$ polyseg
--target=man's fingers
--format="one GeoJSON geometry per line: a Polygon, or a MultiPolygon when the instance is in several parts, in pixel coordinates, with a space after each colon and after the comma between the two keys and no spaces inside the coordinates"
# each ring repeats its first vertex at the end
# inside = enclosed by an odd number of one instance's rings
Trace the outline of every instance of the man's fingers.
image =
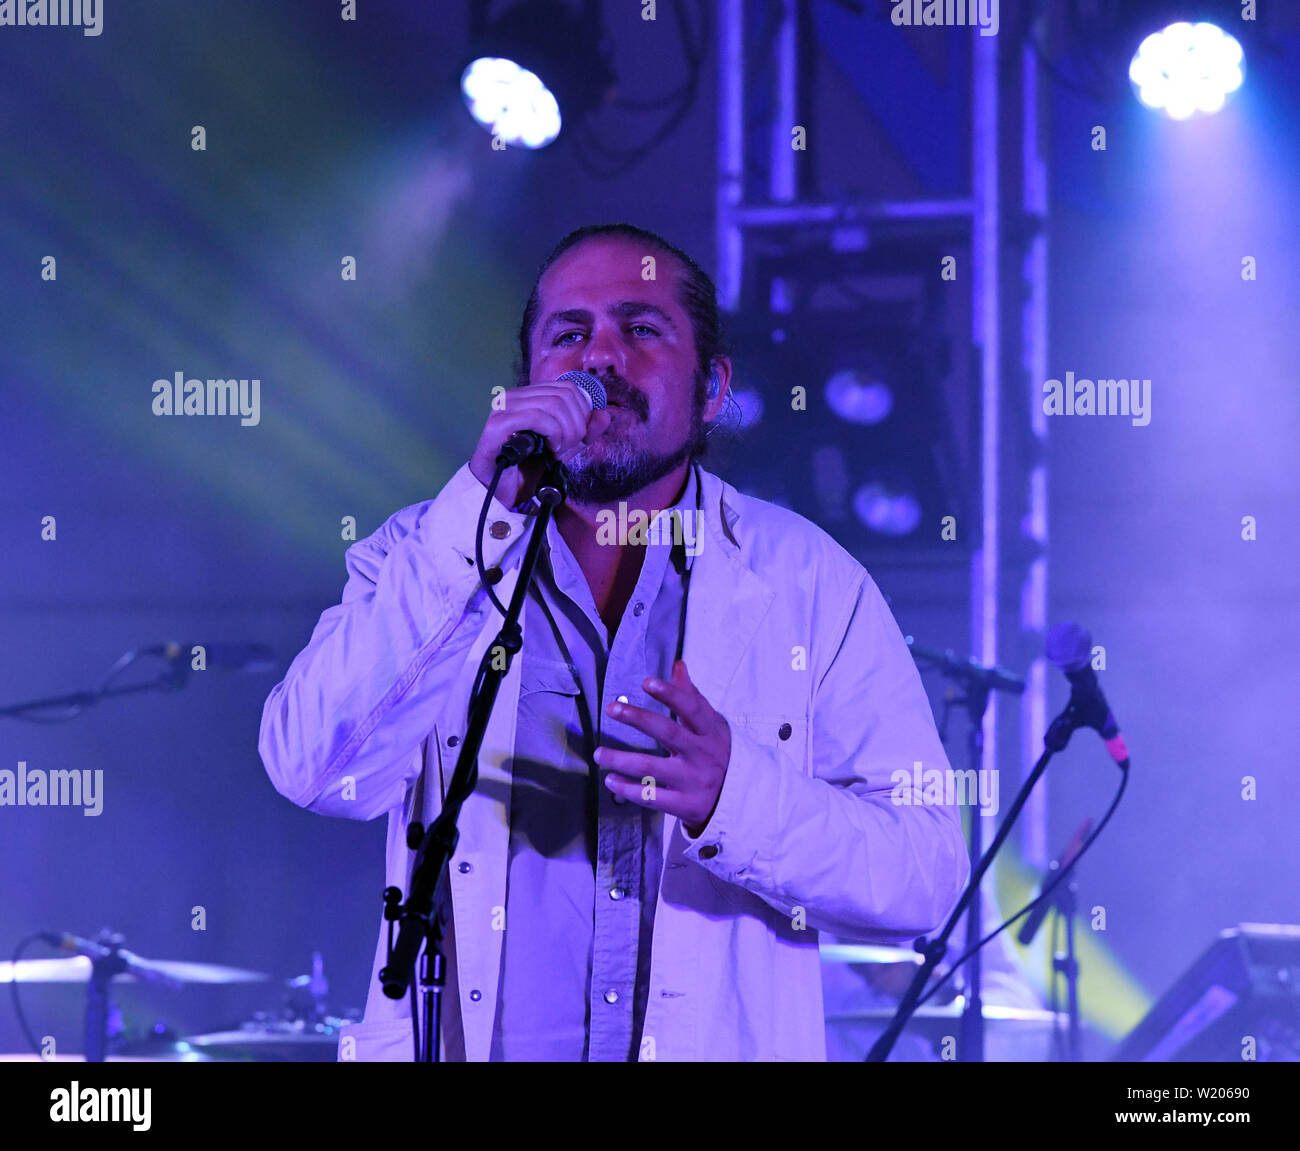
{"type": "Polygon", "coordinates": [[[644,783],[645,777],[631,777],[611,772],[605,775],[603,785],[612,793],[640,806],[655,810],[666,811],[675,806],[681,797],[681,793],[665,785],[664,781],[651,777],[651,784],[644,783]]]}
{"type": "Polygon", "coordinates": [[[570,454],[581,442],[587,431],[587,422],[590,410],[580,391],[573,384],[535,384],[505,392],[505,408],[493,415],[512,432],[525,429],[534,431],[546,438],[550,447],[557,455],[570,454]]]}
{"type": "Polygon", "coordinates": [[[669,751],[679,752],[685,749],[682,726],[667,717],[635,705],[611,702],[606,709],[608,715],[618,722],[627,724],[653,737],[669,751]]]}
{"type": "Polygon", "coordinates": [[[697,734],[704,734],[713,710],[701,693],[686,678],[670,683],[652,677],[643,681],[643,687],[652,697],[664,703],[683,723],[690,730],[697,734]]]}
{"type": "Polygon", "coordinates": [[[684,790],[690,785],[691,773],[681,758],[634,751],[629,751],[602,746],[596,750],[594,760],[601,769],[629,780],[640,781],[649,778],[658,786],[674,790],[684,790]]]}

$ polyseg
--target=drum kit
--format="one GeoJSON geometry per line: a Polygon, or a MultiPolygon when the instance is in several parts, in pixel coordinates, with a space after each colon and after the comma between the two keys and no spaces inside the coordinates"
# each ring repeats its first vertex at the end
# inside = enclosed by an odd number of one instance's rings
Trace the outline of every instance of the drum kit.
{"type": "MultiPolygon", "coordinates": [[[[261,1012],[216,1032],[177,1036],[160,1023],[144,1034],[119,1033],[105,1037],[106,1058],[111,1061],[334,1062],[342,1025],[357,1021],[356,1013],[340,1016],[329,1013],[325,1001],[328,989],[319,952],[313,954],[312,972],[280,982],[283,1004],[278,1012],[261,1012]]],[[[234,967],[188,961],[152,960],[129,954],[128,968],[110,975],[112,984],[154,982],[173,990],[196,985],[274,984],[267,973],[234,967]]],[[[823,963],[849,967],[879,991],[897,987],[922,959],[914,950],[900,947],[824,942],[819,949],[823,963]]],[[[82,955],[0,962],[0,984],[41,985],[73,985],[87,988],[88,999],[96,965],[90,956],[82,955]]],[[[986,1004],[983,1012],[992,1043],[1012,1046],[1041,1039],[1058,1019],[1052,1012],[986,1004]]],[[[921,1006],[911,1021],[907,1032],[937,1049],[957,1029],[965,1004],[960,994],[947,1003],[921,1006]]],[[[873,1000],[871,1006],[827,1011],[826,1024],[884,1028],[893,1016],[892,1006],[873,1000]]],[[[42,1058],[33,1054],[0,1055],[0,1062],[42,1058]]]]}
{"type": "MultiPolygon", "coordinates": [[[[889,1026],[895,1016],[896,1004],[923,958],[912,948],[848,943],[822,942],[819,949],[824,971],[828,966],[853,972],[861,981],[861,994],[843,994],[844,980],[836,979],[835,1004],[828,1003],[825,1017],[828,1033],[839,1035],[839,1042],[832,1047],[831,1060],[860,1059],[873,1038],[889,1026]]],[[[1001,1062],[1042,1061],[1050,1057],[1054,1033],[1065,1027],[1064,1014],[1030,1007],[992,1004],[986,1000],[981,1013],[988,1042],[987,1060],[1001,1062]]],[[[966,997],[958,992],[946,1002],[922,1005],[915,1010],[903,1032],[934,1053],[920,1058],[951,1059],[951,1043],[960,1030],[966,1006],[966,997]]]]}
{"type": "MultiPolygon", "coordinates": [[[[342,1017],[329,1013],[324,1000],[328,991],[321,955],[314,952],[312,972],[282,981],[283,1003],[277,1012],[259,1012],[218,1032],[178,1036],[160,1023],[144,1034],[131,1034],[123,1029],[104,1036],[103,1051],[108,1061],[208,1061],[331,1062],[336,1059],[340,1027],[358,1019],[353,1013],[342,1017]]],[[[149,982],[174,990],[193,985],[271,984],[275,981],[267,973],[207,963],[147,959],[126,952],[130,961],[107,977],[111,984],[149,982]]],[[[95,997],[96,961],[84,954],[63,957],[0,962],[0,984],[41,985],[76,985],[86,987],[89,1018],[95,997]]],[[[0,1055],[0,1061],[31,1060],[46,1057],[34,1054],[0,1055]]],[[[96,1045],[93,1038],[87,1042],[88,1051],[96,1045]]]]}

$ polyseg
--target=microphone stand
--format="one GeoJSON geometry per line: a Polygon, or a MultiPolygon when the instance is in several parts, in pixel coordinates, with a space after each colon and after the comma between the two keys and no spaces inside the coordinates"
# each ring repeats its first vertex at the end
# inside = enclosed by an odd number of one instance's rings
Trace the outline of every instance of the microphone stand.
{"type": "MultiPolygon", "coordinates": [[[[1055,881],[1047,899],[1029,912],[1017,935],[1017,941],[1023,947],[1030,945],[1049,914],[1054,911],[1066,919],[1066,952],[1053,954],[1053,970],[1065,975],[1067,984],[1068,1038],[1067,1061],[1079,1063],[1082,1059],[1081,1036],[1077,981],[1078,973],[1074,918],[1077,904],[1077,885],[1073,877],[1073,867],[1093,822],[1090,816],[1081,824],[1071,841],[1057,859],[1052,860],[1040,884],[1039,895],[1055,881]],[[1067,882],[1055,882],[1062,872],[1071,873],[1067,882]]],[[[1054,1049],[1059,1051],[1059,1028],[1057,1018],[1054,980],[1050,1005],[1054,1015],[1053,1031],[1055,1040],[1054,1049]]]]}
{"type": "Polygon", "coordinates": [[[62,950],[68,950],[91,960],[91,975],[87,985],[87,994],[83,1028],[84,1042],[84,1057],[87,1062],[102,1062],[106,1060],[110,1040],[109,1023],[112,1006],[110,988],[111,982],[117,975],[130,975],[143,982],[149,982],[175,990],[180,990],[181,982],[123,947],[125,940],[122,935],[104,928],[96,941],[65,934],[58,935],[41,933],[41,938],[62,950]]]}
{"type": "MultiPolygon", "coordinates": [[[[941,652],[918,645],[908,636],[907,641],[914,658],[937,667],[948,680],[961,686],[964,693],[952,702],[965,706],[969,717],[967,740],[968,761],[977,781],[981,769],[984,747],[983,720],[993,689],[1021,695],[1026,687],[1023,678],[1001,668],[983,666],[973,659],[961,660],[951,651],[941,652]]],[[[964,1005],[960,1028],[959,1061],[983,1062],[985,1054],[982,990],[982,956],[977,950],[967,964],[964,1005]]],[[[980,898],[969,899],[966,932],[967,951],[976,946],[982,934],[980,898]]],[[[978,860],[982,853],[982,817],[972,809],[968,822],[969,859],[978,860]]]]}
{"type": "MultiPolygon", "coordinates": [[[[940,932],[931,941],[922,937],[915,940],[914,947],[923,958],[888,1027],[869,1051],[864,1061],[875,1062],[885,1061],[906,1024],[915,1011],[925,985],[946,951],[949,939],[967,906],[976,898],[982,878],[1011,831],[1030,794],[1055,754],[1066,747],[1073,732],[1083,726],[1096,727],[1098,706],[1094,695],[1073,684],[1069,702],[1048,728],[1044,738],[1045,749],[1022,785],[985,854],[978,859],[965,890],[940,932]]],[[[982,1016],[978,1021],[982,1036],[982,1016]]],[[[980,817],[972,815],[972,823],[980,817]]]]}
{"type": "Polygon", "coordinates": [[[416,956],[425,947],[420,980],[423,991],[422,1044],[416,1055],[419,1062],[440,1062],[441,997],[445,987],[445,959],[442,951],[446,872],[459,839],[457,824],[462,806],[477,786],[479,753],[499,688],[523,642],[519,623],[551,515],[566,497],[566,486],[557,462],[549,456],[531,506],[538,508],[518,578],[500,632],[483,656],[470,703],[467,730],[440,814],[426,831],[416,822],[408,827],[407,846],[416,853],[407,901],[402,905],[400,888],[389,887],[384,890],[384,918],[388,922],[387,963],[378,974],[385,996],[400,1000],[410,988],[416,956]],[[504,667],[495,667],[497,650],[505,652],[504,667]],[[393,923],[399,924],[396,945],[393,938],[393,923]]]}
{"type": "MultiPolygon", "coordinates": [[[[168,670],[140,683],[116,686],[103,685],[95,689],[75,692],[59,696],[25,701],[0,707],[0,717],[25,718],[31,713],[37,713],[54,708],[74,709],[67,718],[71,718],[103,699],[157,690],[164,691],[178,691],[184,686],[188,668],[173,660],[168,670]]],[[[132,663],[142,653],[132,652],[122,659],[132,663]]],[[[119,668],[126,665],[119,660],[119,668]]]]}
{"type": "MultiPolygon", "coordinates": [[[[963,912],[979,890],[979,885],[997,853],[1008,837],[1032,791],[1057,752],[1062,752],[1070,742],[1070,736],[1081,727],[1099,727],[1099,705],[1104,719],[1105,705],[1098,702],[1095,694],[1074,684],[1071,688],[1069,701],[1043,736],[1044,750],[1018,792],[987,850],[976,864],[970,880],[940,933],[932,939],[920,938],[912,945],[923,958],[888,1027],[867,1053],[864,1063],[884,1063],[917,1007],[921,992],[948,949],[948,940],[963,912]]],[[[980,817],[972,815],[972,822],[980,817]]]]}
{"type": "MultiPolygon", "coordinates": [[[[171,692],[182,690],[188,682],[190,667],[182,644],[169,643],[132,649],[119,657],[97,688],[0,706],[0,718],[13,718],[49,722],[74,718],[101,700],[156,690],[171,692]],[[156,657],[165,661],[168,670],[142,682],[113,686],[112,681],[127,668],[147,657],[156,657]],[[39,714],[53,708],[65,709],[67,714],[44,718],[39,714]]],[[[271,666],[272,650],[261,644],[245,645],[220,645],[227,662],[212,665],[230,670],[261,671],[271,666]]]]}
{"type": "MultiPolygon", "coordinates": [[[[1064,918],[1066,929],[1066,950],[1064,954],[1057,953],[1053,955],[1053,971],[1065,974],[1067,986],[1067,1058],[1069,1062],[1080,1062],[1082,1058],[1081,1049],[1081,1035],[1078,993],[1078,968],[1075,931],[1075,916],[1077,904],[1077,884],[1072,876],[1052,893],[1049,900],[1058,914],[1064,918]]],[[[1056,1011],[1054,994],[1052,1006],[1056,1011]]]]}

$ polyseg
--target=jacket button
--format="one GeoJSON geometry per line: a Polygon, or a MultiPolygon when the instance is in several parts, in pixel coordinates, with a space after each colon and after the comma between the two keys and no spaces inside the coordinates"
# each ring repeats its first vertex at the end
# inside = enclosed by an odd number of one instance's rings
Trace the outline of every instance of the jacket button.
{"type": "Polygon", "coordinates": [[[604,998],[606,1002],[612,1005],[618,1002],[619,997],[616,990],[611,989],[604,992],[604,998]]]}
{"type": "Polygon", "coordinates": [[[788,740],[792,733],[792,728],[790,724],[785,723],[781,725],[778,733],[781,740],[788,740]]]}
{"type": "Polygon", "coordinates": [[[482,997],[481,991],[477,989],[473,989],[470,993],[470,997],[471,1001],[476,1002],[480,1001],[482,997]]]}
{"type": "Polygon", "coordinates": [[[489,530],[493,538],[498,539],[504,539],[510,534],[511,528],[508,522],[499,520],[492,523],[489,530]]]}
{"type": "Polygon", "coordinates": [[[454,747],[458,745],[459,741],[459,737],[455,735],[450,735],[447,740],[447,745],[450,747],[454,747]]]}
{"type": "Polygon", "coordinates": [[[500,581],[503,577],[503,573],[500,567],[494,565],[485,570],[486,582],[490,585],[494,585],[500,581]]]}
{"type": "Polygon", "coordinates": [[[708,859],[714,858],[720,851],[720,845],[710,844],[701,848],[699,854],[701,858],[708,859]]]}
{"type": "Polygon", "coordinates": [[[472,871],[472,865],[468,862],[463,861],[458,864],[458,871],[462,874],[466,874],[472,871]]]}

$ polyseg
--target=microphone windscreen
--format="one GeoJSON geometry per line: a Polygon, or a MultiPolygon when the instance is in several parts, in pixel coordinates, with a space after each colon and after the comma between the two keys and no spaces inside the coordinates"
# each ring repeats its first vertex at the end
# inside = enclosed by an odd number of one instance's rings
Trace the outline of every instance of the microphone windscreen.
{"type": "Polygon", "coordinates": [[[596,376],[581,370],[573,370],[560,375],[556,379],[572,382],[577,386],[587,395],[591,402],[593,411],[604,409],[607,405],[607,395],[605,387],[596,376]]]}
{"type": "Polygon", "coordinates": [[[1048,632],[1045,643],[1046,658],[1053,664],[1065,672],[1077,671],[1088,665],[1091,657],[1092,638],[1088,630],[1073,621],[1067,621],[1057,625],[1048,632]]]}

